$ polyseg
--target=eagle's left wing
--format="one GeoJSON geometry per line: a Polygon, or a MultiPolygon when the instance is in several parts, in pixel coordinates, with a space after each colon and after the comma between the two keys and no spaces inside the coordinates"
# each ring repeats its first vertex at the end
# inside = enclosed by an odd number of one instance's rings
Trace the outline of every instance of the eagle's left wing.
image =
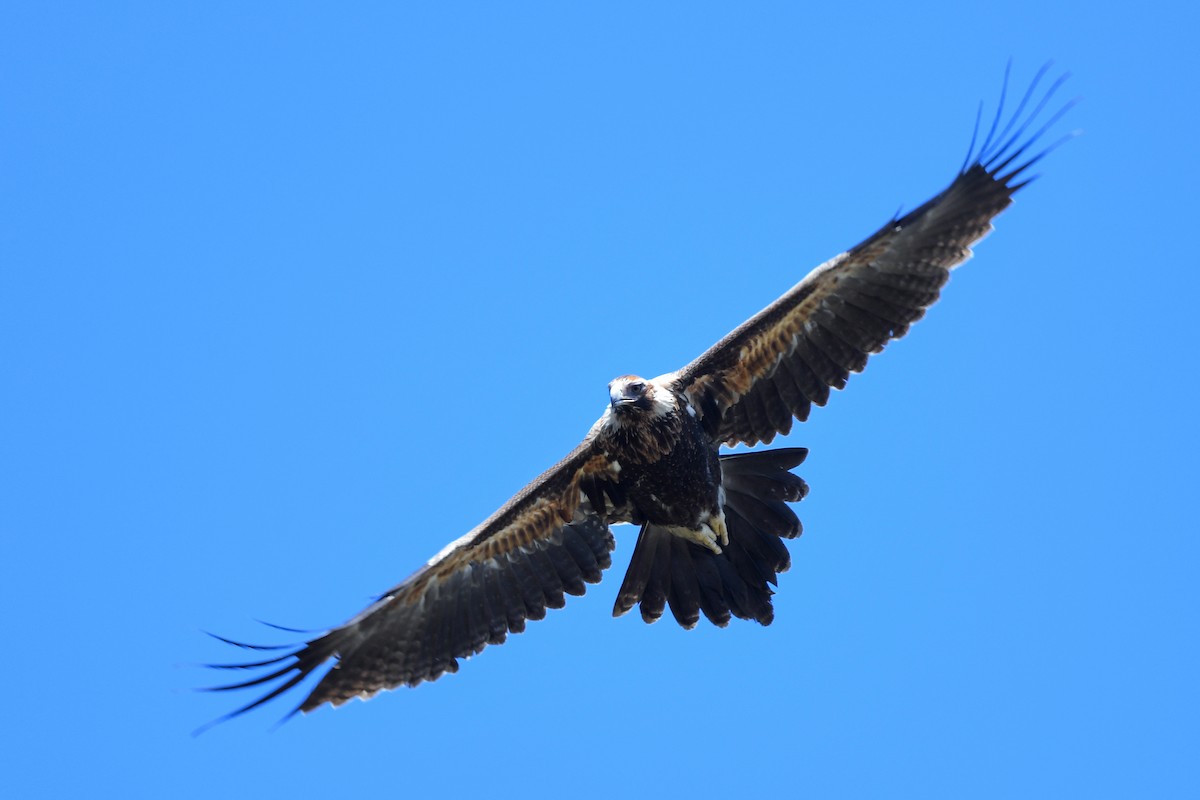
{"type": "MultiPolygon", "coordinates": [[[[991,220],[1011,203],[1013,194],[1028,182],[1017,179],[1040,155],[1021,160],[1030,145],[1065,109],[1025,142],[1018,141],[1031,116],[1007,141],[1007,129],[999,135],[1002,143],[990,152],[986,141],[981,152],[944,191],[904,217],[892,221],[857,246],[813,270],[789,292],[746,322],[674,376],[674,387],[686,396],[715,442],[755,444],[789,432],[795,419],[806,420],[812,404],[825,405],[832,387],[843,389],[850,373],[863,370],[869,355],[880,351],[888,341],[901,337],[937,298],[952,269],[971,256],[970,247],[991,230],[991,220]]],[[[1062,79],[1040,101],[1032,116],[1044,106],[1062,79]]],[[[1016,112],[1019,117],[1033,90],[1033,86],[1016,112]]]]}
{"type": "Polygon", "coordinates": [[[296,710],[308,712],[327,702],[337,706],[354,697],[369,698],[381,690],[428,681],[458,669],[458,661],[524,630],[526,620],[543,619],[546,609],[564,606],[564,594],[583,595],[586,583],[598,583],[615,546],[608,524],[628,519],[614,467],[590,435],[569,456],[537,478],[476,529],[447,546],[426,565],[345,624],[294,648],[265,647],[218,639],[252,650],[288,650],[283,655],[259,661],[215,666],[225,669],[265,669],[266,674],[213,690],[239,689],[283,681],[262,697],[221,719],[239,715],[289,690],[330,659],[337,661],[296,710]]]}

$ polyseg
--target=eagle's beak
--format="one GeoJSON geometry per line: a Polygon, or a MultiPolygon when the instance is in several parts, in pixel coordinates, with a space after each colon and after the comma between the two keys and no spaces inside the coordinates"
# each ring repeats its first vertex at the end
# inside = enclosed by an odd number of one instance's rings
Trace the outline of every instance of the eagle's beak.
{"type": "Polygon", "coordinates": [[[610,404],[613,409],[617,409],[622,406],[634,405],[639,406],[645,406],[648,388],[645,384],[635,384],[623,383],[618,386],[610,388],[610,404]]]}

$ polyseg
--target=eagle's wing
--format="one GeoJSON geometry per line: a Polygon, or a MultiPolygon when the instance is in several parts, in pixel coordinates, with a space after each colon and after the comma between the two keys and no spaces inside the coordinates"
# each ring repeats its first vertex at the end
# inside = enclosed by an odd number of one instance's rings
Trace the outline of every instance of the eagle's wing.
{"type": "MultiPolygon", "coordinates": [[[[354,697],[369,698],[381,690],[419,683],[459,669],[457,660],[479,652],[488,644],[502,644],[509,632],[523,632],[526,620],[543,619],[546,609],[564,606],[564,594],[583,595],[586,583],[596,583],[611,563],[610,554],[615,545],[608,523],[627,520],[628,513],[612,465],[590,434],[576,450],[528,485],[480,526],[451,544],[410,577],[345,624],[269,660],[214,666],[231,669],[264,669],[266,674],[213,690],[239,689],[283,681],[267,694],[221,719],[239,715],[287,691],[332,658],[337,661],[296,710],[308,712],[327,702],[336,706],[354,697]]],[[[253,650],[285,649],[247,645],[222,639],[253,650]]]]}
{"type": "Polygon", "coordinates": [[[850,373],[862,371],[870,354],[881,351],[888,341],[901,337],[937,298],[952,269],[971,256],[970,246],[992,230],[990,220],[1010,204],[1013,194],[1028,182],[1017,178],[1045,153],[1022,159],[1030,146],[1069,106],[1063,108],[1035,134],[1022,142],[1023,133],[1063,79],[1053,85],[1025,122],[1015,125],[1036,87],[1036,79],[1008,126],[997,137],[994,123],[991,134],[1001,143],[991,148],[988,141],[945,190],[904,217],[892,220],[862,243],[813,270],[786,294],[729,334],[675,376],[674,386],[688,398],[715,442],[754,444],[790,432],[794,419],[806,420],[812,404],[825,405],[831,387],[843,389],[850,373]]]}

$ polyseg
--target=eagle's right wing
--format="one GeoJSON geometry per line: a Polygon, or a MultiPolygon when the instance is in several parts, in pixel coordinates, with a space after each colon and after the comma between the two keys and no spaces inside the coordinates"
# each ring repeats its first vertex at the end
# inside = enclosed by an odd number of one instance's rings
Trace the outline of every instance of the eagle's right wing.
{"type": "Polygon", "coordinates": [[[283,681],[263,696],[217,721],[237,716],[289,690],[331,658],[337,661],[296,710],[308,712],[327,702],[337,706],[354,697],[368,698],[382,690],[421,683],[458,670],[458,661],[524,630],[525,621],[543,619],[546,609],[564,606],[564,594],[583,595],[586,583],[596,583],[611,564],[610,552],[616,547],[608,523],[628,520],[615,468],[590,435],[570,455],[528,485],[480,526],[446,547],[426,565],[345,624],[294,648],[263,647],[222,640],[251,650],[288,650],[282,655],[259,661],[214,666],[225,669],[265,670],[267,674],[213,689],[221,692],[283,681]]]}

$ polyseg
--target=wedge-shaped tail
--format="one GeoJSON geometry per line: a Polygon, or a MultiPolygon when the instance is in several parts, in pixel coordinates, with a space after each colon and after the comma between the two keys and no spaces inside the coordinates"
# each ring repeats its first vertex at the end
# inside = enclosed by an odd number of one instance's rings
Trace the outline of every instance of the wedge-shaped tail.
{"type": "Polygon", "coordinates": [[[643,525],[614,607],[614,617],[625,613],[638,604],[644,621],[655,622],[668,606],[678,623],[688,630],[697,624],[701,612],[716,626],[725,627],[733,616],[767,625],[773,621],[772,586],[777,584],[777,575],[790,567],[790,556],[781,539],[795,538],[803,531],[800,521],[787,503],[800,501],[808,492],[807,484],[789,470],[802,463],[808,452],[803,448],[788,448],[720,456],[729,542],[719,554],[653,524],[643,525]]]}

